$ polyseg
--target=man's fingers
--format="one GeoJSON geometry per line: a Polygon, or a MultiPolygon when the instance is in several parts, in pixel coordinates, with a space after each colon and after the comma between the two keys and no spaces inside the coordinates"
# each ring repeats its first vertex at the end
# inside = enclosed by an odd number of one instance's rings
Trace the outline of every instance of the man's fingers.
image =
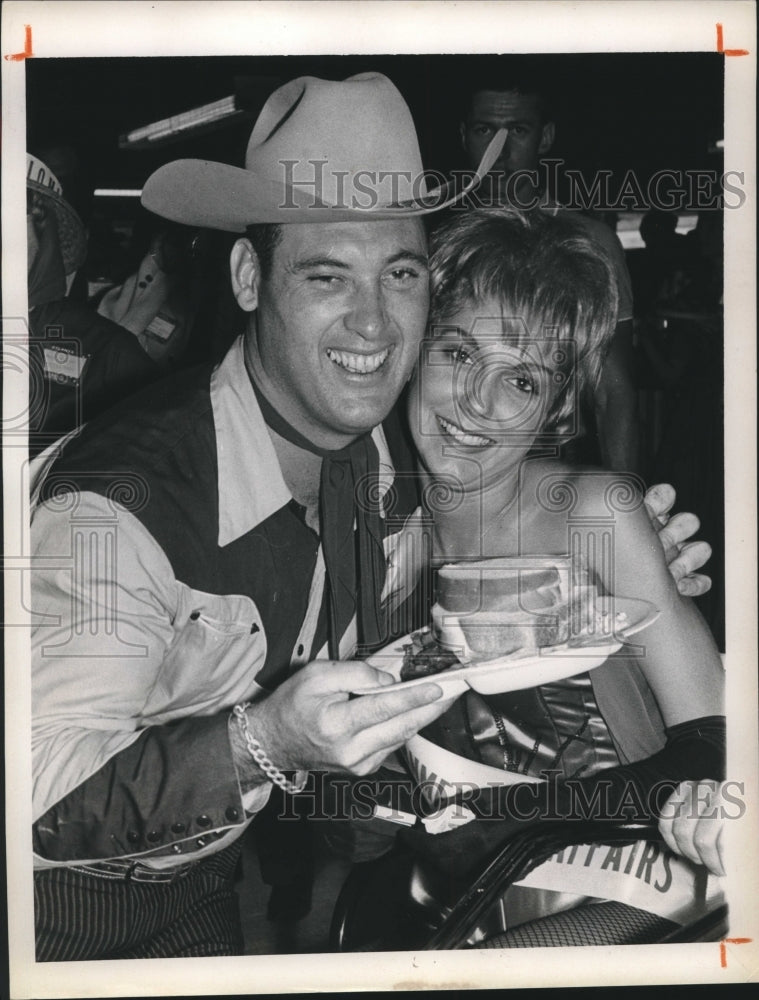
{"type": "Polygon", "coordinates": [[[678,592],[684,596],[693,598],[701,596],[709,592],[712,585],[712,581],[710,577],[700,574],[690,574],[682,578],[677,583],[678,592]]]}
{"type": "Polygon", "coordinates": [[[656,484],[649,488],[645,495],[644,500],[645,505],[652,520],[657,519],[663,524],[667,523],[669,517],[669,513],[673,506],[675,501],[676,495],[674,488],[668,484],[656,484]]]}
{"type": "Polygon", "coordinates": [[[394,716],[390,719],[370,727],[363,731],[357,739],[357,745],[360,769],[368,772],[374,756],[379,753],[382,759],[405,744],[414,735],[441,715],[451,704],[454,699],[448,698],[441,698],[433,702],[394,716]]]}
{"type": "MultiPolygon", "coordinates": [[[[659,532],[659,540],[665,552],[665,559],[669,564],[677,556],[684,546],[685,541],[698,527],[698,521],[692,514],[678,514],[667,523],[659,532]],[[695,525],[689,519],[695,518],[695,525]]],[[[707,543],[694,542],[688,544],[697,545],[707,545],[707,543]]]]}
{"type": "Polygon", "coordinates": [[[438,685],[430,682],[406,688],[399,686],[396,690],[366,695],[349,703],[348,708],[349,717],[347,729],[355,733],[364,732],[374,726],[384,724],[397,717],[405,715],[418,708],[426,706],[441,699],[444,692],[438,685]]]}
{"type": "Polygon", "coordinates": [[[386,671],[373,667],[362,661],[313,661],[290,679],[295,683],[309,683],[315,692],[317,686],[320,693],[337,692],[345,692],[346,696],[352,691],[379,686],[388,686],[396,682],[394,677],[386,671]]]}
{"type": "Polygon", "coordinates": [[[684,543],[698,532],[700,525],[699,518],[694,514],[690,512],[681,512],[670,518],[660,534],[665,536],[670,544],[679,548],[684,543]]]}
{"type": "Polygon", "coordinates": [[[696,572],[708,561],[712,553],[711,546],[705,541],[686,542],[700,529],[699,517],[689,512],[682,512],[670,518],[668,514],[675,497],[673,488],[666,484],[658,484],[647,492],[645,499],[646,506],[655,526],[662,525],[658,530],[658,536],[670,572],[681,594],[688,597],[698,597],[708,592],[711,587],[711,579],[707,576],[696,572]]]}
{"type": "Polygon", "coordinates": [[[698,541],[689,543],[682,546],[677,554],[669,561],[669,570],[674,579],[678,582],[685,577],[693,575],[706,563],[711,556],[711,548],[707,542],[698,541]]]}

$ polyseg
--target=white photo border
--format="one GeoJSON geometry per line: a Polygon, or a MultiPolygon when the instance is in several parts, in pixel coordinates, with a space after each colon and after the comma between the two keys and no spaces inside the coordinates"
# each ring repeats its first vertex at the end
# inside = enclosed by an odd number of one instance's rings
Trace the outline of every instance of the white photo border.
{"type": "MultiPolygon", "coordinates": [[[[726,571],[729,776],[745,782],[746,817],[728,827],[730,934],[750,942],[607,948],[369,954],[285,956],[42,964],[34,963],[30,838],[31,814],[29,727],[30,691],[26,629],[6,629],[6,825],[10,987],[12,998],[231,995],[360,991],[756,982],[759,968],[759,857],[755,840],[759,781],[757,721],[756,490],[755,143],[756,10],[754,2],[681,0],[569,2],[323,2],[10,2],[3,4],[2,282],[4,327],[26,313],[25,230],[21,212],[25,170],[25,59],[21,59],[30,25],[33,58],[211,55],[239,56],[243,38],[246,55],[472,53],[492,50],[494,36],[503,37],[508,52],[716,52],[719,23],[725,51],[725,169],[744,173],[747,198],[742,209],[725,213],[726,571]],[[749,50],[745,56],[729,56],[730,48],[749,50]]],[[[27,552],[24,449],[3,447],[6,546],[5,599],[16,620],[24,616],[27,575],[18,571],[27,552]]],[[[20,410],[27,393],[26,382],[4,366],[4,420],[20,410]]]]}

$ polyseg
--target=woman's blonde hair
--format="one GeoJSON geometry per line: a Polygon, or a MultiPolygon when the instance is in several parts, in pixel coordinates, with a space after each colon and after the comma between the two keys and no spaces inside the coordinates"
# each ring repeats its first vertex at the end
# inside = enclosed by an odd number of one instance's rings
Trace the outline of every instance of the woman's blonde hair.
{"type": "Polygon", "coordinates": [[[430,316],[430,332],[432,337],[444,321],[467,305],[493,300],[501,303],[503,316],[515,320],[527,339],[553,339],[574,344],[574,350],[559,352],[567,360],[557,366],[564,374],[563,385],[548,414],[547,425],[559,431],[568,427],[580,394],[595,389],[616,324],[618,297],[615,273],[606,252],[588,233],[582,221],[565,213],[556,215],[537,209],[526,212],[504,207],[461,211],[434,231],[431,237],[432,306],[430,316]]]}

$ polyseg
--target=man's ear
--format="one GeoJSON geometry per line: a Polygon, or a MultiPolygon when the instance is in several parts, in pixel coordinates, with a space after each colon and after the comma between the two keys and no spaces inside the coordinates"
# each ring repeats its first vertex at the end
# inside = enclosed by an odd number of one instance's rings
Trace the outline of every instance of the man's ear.
{"type": "Polygon", "coordinates": [[[547,122],[542,128],[542,133],[538,151],[541,155],[546,153],[552,148],[555,137],[555,126],[553,122],[547,122]]]}
{"type": "Polygon", "coordinates": [[[230,256],[231,283],[234,296],[239,306],[246,312],[253,312],[258,306],[258,302],[260,279],[260,267],[258,258],[249,240],[245,238],[241,238],[233,245],[230,256]]]}

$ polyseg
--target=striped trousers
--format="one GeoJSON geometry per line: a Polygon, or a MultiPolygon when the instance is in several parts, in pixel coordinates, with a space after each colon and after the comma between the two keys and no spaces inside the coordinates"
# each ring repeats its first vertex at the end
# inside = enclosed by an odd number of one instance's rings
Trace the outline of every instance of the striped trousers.
{"type": "Polygon", "coordinates": [[[243,943],[238,900],[234,887],[240,852],[239,841],[193,866],[189,871],[170,882],[152,883],[88,874],[66,868],[45,869],[34,873],[36,958],[38,962],[139,958],[214,956],[243,954],[243,943]]]}

